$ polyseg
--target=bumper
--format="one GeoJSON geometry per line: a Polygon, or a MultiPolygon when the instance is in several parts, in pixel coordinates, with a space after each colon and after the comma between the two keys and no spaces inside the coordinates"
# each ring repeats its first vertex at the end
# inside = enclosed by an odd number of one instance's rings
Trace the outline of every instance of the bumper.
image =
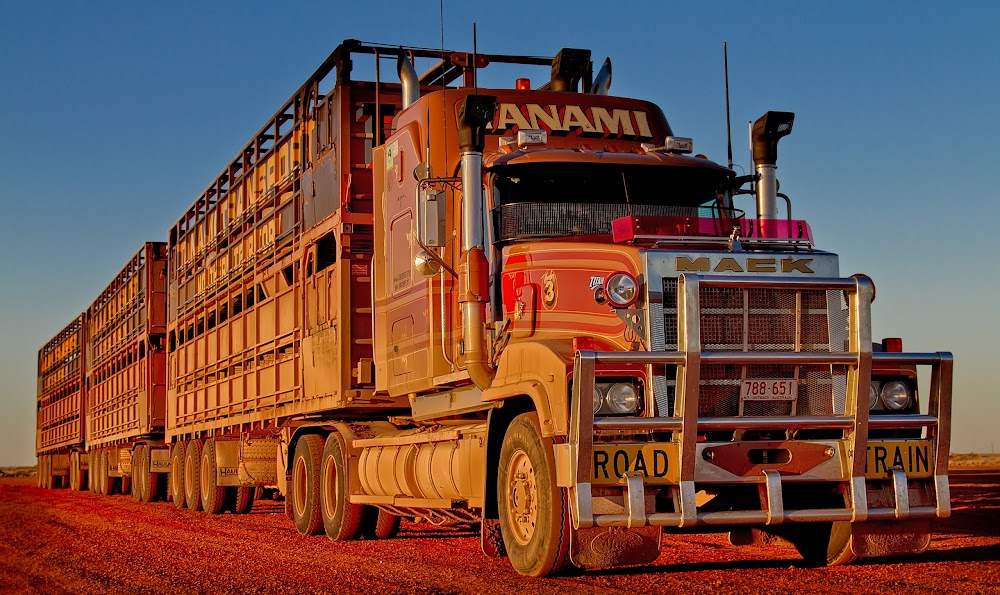
{"type": "Polygon", "coordinates": [[[679,346],[677,352],[577,352],[575,363],[569,440],[556,446],[557,482],[569,490],[572,522],[575,528],[755,524],[771,525],[788,522],[897,521],[950,516],[950,496],[947,472],[950,441],[952,358],[950,353],[871,353],[870,322],[871,284],[864,278],[782,281],[783,285],[842,290],[848,294],[852,320],[849,352],[701,352],[698,303],[698,284],[724,287],[749,283],[741,279],[683,275],[679,298],[679,346]],[[770,417],[697,417],[701,363],[776,363],[798,365],[832,364],[848,366],[847,402],[843,415],[770,417]],[[678,395],[674,417],[614,418],[594,419],[591,400],[598,364],[677,365],[678,395]],[[924,365],[932,368],[928,415],[887,415],[868,418],[867,398],[873,360],[886,365],[924,365]],[[843,440],[792,440],[777,442],[699,442],[699,435],[718,430],[794,430],[798,429],[840,429],[843,440]],[[716,510],[699,507],[696,494],[701,489],[716,489],[747,484],[759,486],[760,510],[716,510]],[[795,483],[825,484],[844,495],[844,507],[786,507],[784,486],[795,483]],[[615,466],[602,435],[631,453],[661,450],[668,461],[668,471],[644,459],[641,467],[625,465],[606,477],[602,473],[615,466]],[[914,441],[867,442],[869,428],[924,428],[925,438],[914,441]],[[621,490],[619,512],[595,509],[595,487],[609,482],[621,490]],[[668,495],[673,504],[661,513],[646,490],[654,488],[668,495]],[[671,433],[671,442],[654,445],[640,441],[653,433],[671,433]],[[774,461],[753,451],[785,453],[774,461]],[[922,468],[915,453],[924,453],[922,468]]]}

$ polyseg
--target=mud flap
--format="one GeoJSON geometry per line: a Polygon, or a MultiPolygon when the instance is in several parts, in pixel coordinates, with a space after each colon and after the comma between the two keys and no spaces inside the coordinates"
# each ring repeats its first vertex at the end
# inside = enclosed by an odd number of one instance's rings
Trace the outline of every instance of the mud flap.
{"type": "Polygon", "coordinates": [[[858,558],[865,558],[922,553],[930,546],[930,519],[912,519],[904,521],[874,521],[851,524],[851,549],[858,558]]]}
{"type": "Polygon", "coordinates": [[[507,555],[501,532],[500,521],[497,519],[483,519],[481,522],[481,547],[484,554],[490,557],[499,558],[506,557],[507,555]]]}
{"type": "Polygon", "coordinates": [[[634,528],[618,527],[604,527],[582,528],[572,532],[570,558],[575,565],[586,569],[646,564],[658,559],[662,537],[662,527],[647,526],[634,528]]]}

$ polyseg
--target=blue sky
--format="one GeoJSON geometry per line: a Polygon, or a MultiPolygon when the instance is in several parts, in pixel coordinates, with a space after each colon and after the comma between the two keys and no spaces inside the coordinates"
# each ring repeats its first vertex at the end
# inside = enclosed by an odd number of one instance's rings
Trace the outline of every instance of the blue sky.
{"type": "MultiPolygon", "coordinates": [[[[841,273],[865,272],[875,280],[874,337],[901,336],[908,351],[950,350],[956,355],[954,451],[1000,451],[1000,401],[992,371],[1000,329],[995,233],[1000,214],[992,169],[999,160],[1000,56],[1000,4],[920,2],[842,3],[770,2],[682,2],[462,3],[444,0],[445,46],[471,50],[473,21],[478,24],[478,46],[483,52],[552,55],[561,47],[591,48],[596,63],[610,55],[615,66],[611,93],[651,100],[662,106],[676,134],[695,138],[695,149],[722,163],[726,159],[722,43],[729,42],[735,161],[748,167],[746,124],[769,109],[795,111],[795,130],[781,145],[778,175],[797,215],[810,221],[820,247],[841,254],[841,273]]],[[[4,3],[0,25],[0,111],[4,116],[0,168],[0,465],[34,462],[35,353],[40,346],[85,308],[143,241],[165,239],[167,229],[257,129],[344,38],[440,48],[440,2],[64,2],[4,3]]]]}

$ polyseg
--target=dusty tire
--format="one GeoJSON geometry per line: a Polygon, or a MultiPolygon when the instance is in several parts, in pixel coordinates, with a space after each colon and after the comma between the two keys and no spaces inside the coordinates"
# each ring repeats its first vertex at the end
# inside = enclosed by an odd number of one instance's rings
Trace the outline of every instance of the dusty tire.
{"type": "Polygon", "coordinates": [[[143,475],[144,477],[143,466],[144,452],[148,453],[148,448],[144,445],[137,445],[133,451],[132,466],[132,476],[133,480],[132,487],[132,499],[138,502],[143,500],[143,491],[146,486],[144,486],[143,475]]]}
{"type": "Polygon", "coordinates": [[[328,436],[323,450],[321,472],[321,505],[323,528],[331,541],[342,541],[355,539],[361,534],[362,522],[366,506],[350,503],[348,498],[349,494],[348,477],[345,454],[339,433],[333,433],[328,436]]]}
{"type": "Polygon", "coordinates": [[[571,531],[569,520],[566,491],[556,485],[552,441],[541,436],[536,413],[526,413],[515,418],[507,430],[500,455],[498,483],[498,506],[504,544],[512,565],[520,574],[537,577],[546,576],[559,571],[567,564],[571,531]]]}
{"type": "Polygon", "coordinates": [[[98,458],[94,449],[87,452],[88,462],[88,490],[93,493],[98,493],[97,479],[98,475],[98,458]]]}
{"type": "Polygon", "coordinates": [[[217,461],[216,456],[216,442],[215,438],[209,438],[204,445],[200,459],[200,490],[202,511],[211,514],[220,514],[225,510],[226,498],[226,487],[218,485],[217,461]]]}
{"type": "Polygon", "coordinates": [[[117,478],[118,482],[118,489],[121,495],[128,495],[132,493],[132,475],[122,475],[121,477],[117,478]]]}
{"type": "Polygon", "coordinates": [[[99,490],[102,495],[109,496],[114,493],[115,481],[116,478],[110,476],[110,454],[108,449],[101,449],[100,454],[100,461],[99,465],[100,471],[100,481],[99,490]]]}
{"type": "Polygon", "coordinates": [[[252,509],[254,500],[255,488],[253,487],[239,487],[233,488],[235,492],[234,502],[232,510],[234,514],[248,514],[252,509]]]}
{"type": "Polygon", "coordinates": [[[790,527],[788,533],[784,536],[792,543],[803,558],[804,565],[811,567],[834,566],[849,564],[856,559],[851,546],[851,523],[846,521],[839,521],[830,523],[811,523],[790,527]]]}
{"type": "Polygon", "coordinates": [[[308,434],[300,437],[297,442],[292,465],[292,506],[293,520],[299,533],[305,535],[319,534],[324,527],[320,499],[320,480],[322,456],[324,445],[322,437],[314,434],[308,434]]]}
{"type": "Polygon", "coordinates": [[[185,499],[188,509],[197,511],[201,510],[200,489],[201,491],[200,476],[200,466],[202,450],[202,443],[196,439],[188,442],[185,447],[184,480],[184,485],[185,499]]]}
{"type": "Polygon", "coordinates": [[[179,441],[173,445],[171,452],[171,466],[168,481],[168,487],[174,506],[178,508],[186,508],[186,501],[184,479],[185,455],[185,442],[179,441]]]}
{"type": "Polygon", "coordinates": [[[371,524],[371,533],[365,537],[377,539],[385,539],[393,537],[398,533],[401,520],[399,516],[387,512],[383,510],[377,510],[376,517],[371,524]]]}
{"type": "Polygon", "coordinates": [[[70,454],[69,477],[69,487],[71,491],[80,491],[80,454],[77,450],[70,454]]]}

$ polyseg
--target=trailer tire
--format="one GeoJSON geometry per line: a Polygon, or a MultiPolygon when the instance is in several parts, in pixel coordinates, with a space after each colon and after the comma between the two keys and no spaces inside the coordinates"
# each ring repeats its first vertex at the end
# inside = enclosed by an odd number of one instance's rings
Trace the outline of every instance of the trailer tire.
{"type": "Polygon", "coordinates": [[[122,475],[118,480],[118,489],[122,495],[127,495],[131,494],[132,490],[132,475],[122,475]]]}
{"type": "Polygon", "coordinates": [[[188,442],[185,447],[184,481],[185,497],[188,509],[196,511],[202,510],[202,504],[200,498],[201,483],[200,482],[200,466],[202,450],[202,444],[199,440],[195,439],[188,442]]]}
{"type": "Polygon", "coordinates": [[[115,478],[110,475],[110,454],[109,449],[105,448],[100,450],[100,494],[107,496],[114,494],[115,478]]]}
{"type": "Polygon", "coordinates": [[[324,527],[320,497],[320,481],[322,457],[324,446],[322,437],[314,434],[307,434],[300,437],[296,444],[292,468],[292,505],[293,519],[300,534],[307,535],[319,534],[324,527]]]}
{"type": "Polygon", "coordinates": [[[340,435],[332,432],[327,438],[322,454],[321,483],[321,505],[323,526],[329,539],[333,541],[343,541],[356,539],[361,533],[363,517],[366,509],[364,505],[353,504],[349,502],[349,478],[347,470],[347,461],[340,435]]]}
{"type": "Polygon", "coordinates": [[[94,450],[90,450],[87,452],[88,460],[88,487],[90,492],[94,493],[98,493],[98,478],[99,474],[98,467],[98,462],[99,458],[95,455],[98,453],[94,450]]]}
{"type": "Polygon", "coordinates": [[[179,441],[173,445],[171,453],[171,466],[169,476],[169,487],[170,493],[174,506],[181,509],[186,507],[185,486],[184,482],[185,456],[185,442],[179,441]]]}
{"type": "Polygon", "coordinates": [[[400,525],[401,519],[398,515],[395,515],[380,509],[376,509],[375,513],[375,518],[370,523],[370,529],[364,537],[376,539],[385,539],[393,537],[398,533],[400,525]]]}
{"type": "Polygon", "coordinates": [[[79,452],[75,451],[70,453],[69,474],[69,487],[71,491],[80,491],[80,484],[79,477],[80,469],[79,452]]]}
{"type": "Polygon", "coordinates": [[[253,506],[255,490],[255,487],[241,487],[232,488],[235,490],[235,501],[232,509],[234,514],[248,514],[251,510],[253,506]]]}
{"type": "Polygon", "coordinates": [[[204,512],[211,514],[220,514],[225,510],[226,498],[226,487],[218,485],[218,475],[216,453],[216,441],[213,437],[205,441],[200,458],[200,483],[201,505],[204,512]]]}
{"type": "Polygon", "coordinates": [[[132,499],[138,502],[143,501],[143,491],[145,486],[143,484],[143,471],[142,467],[143,459],[143,452],[147,450],[145,446],[140,444],[136,446],[133,451],[132,466],[132,475],[133,479],[132,492],[132,499]]]}
{"type": "Polygon", "coordinates": [[[531,412],[517,416],[508,427],[500,453],[497,497],[503,540],[512,566],[522,575],[541,577],[558,572],[565,566],[568,559],[571,530],[568,513],[566,490],[556,485],[554,457],[551,439],[542,436],[536,414],[531,412]]]}

